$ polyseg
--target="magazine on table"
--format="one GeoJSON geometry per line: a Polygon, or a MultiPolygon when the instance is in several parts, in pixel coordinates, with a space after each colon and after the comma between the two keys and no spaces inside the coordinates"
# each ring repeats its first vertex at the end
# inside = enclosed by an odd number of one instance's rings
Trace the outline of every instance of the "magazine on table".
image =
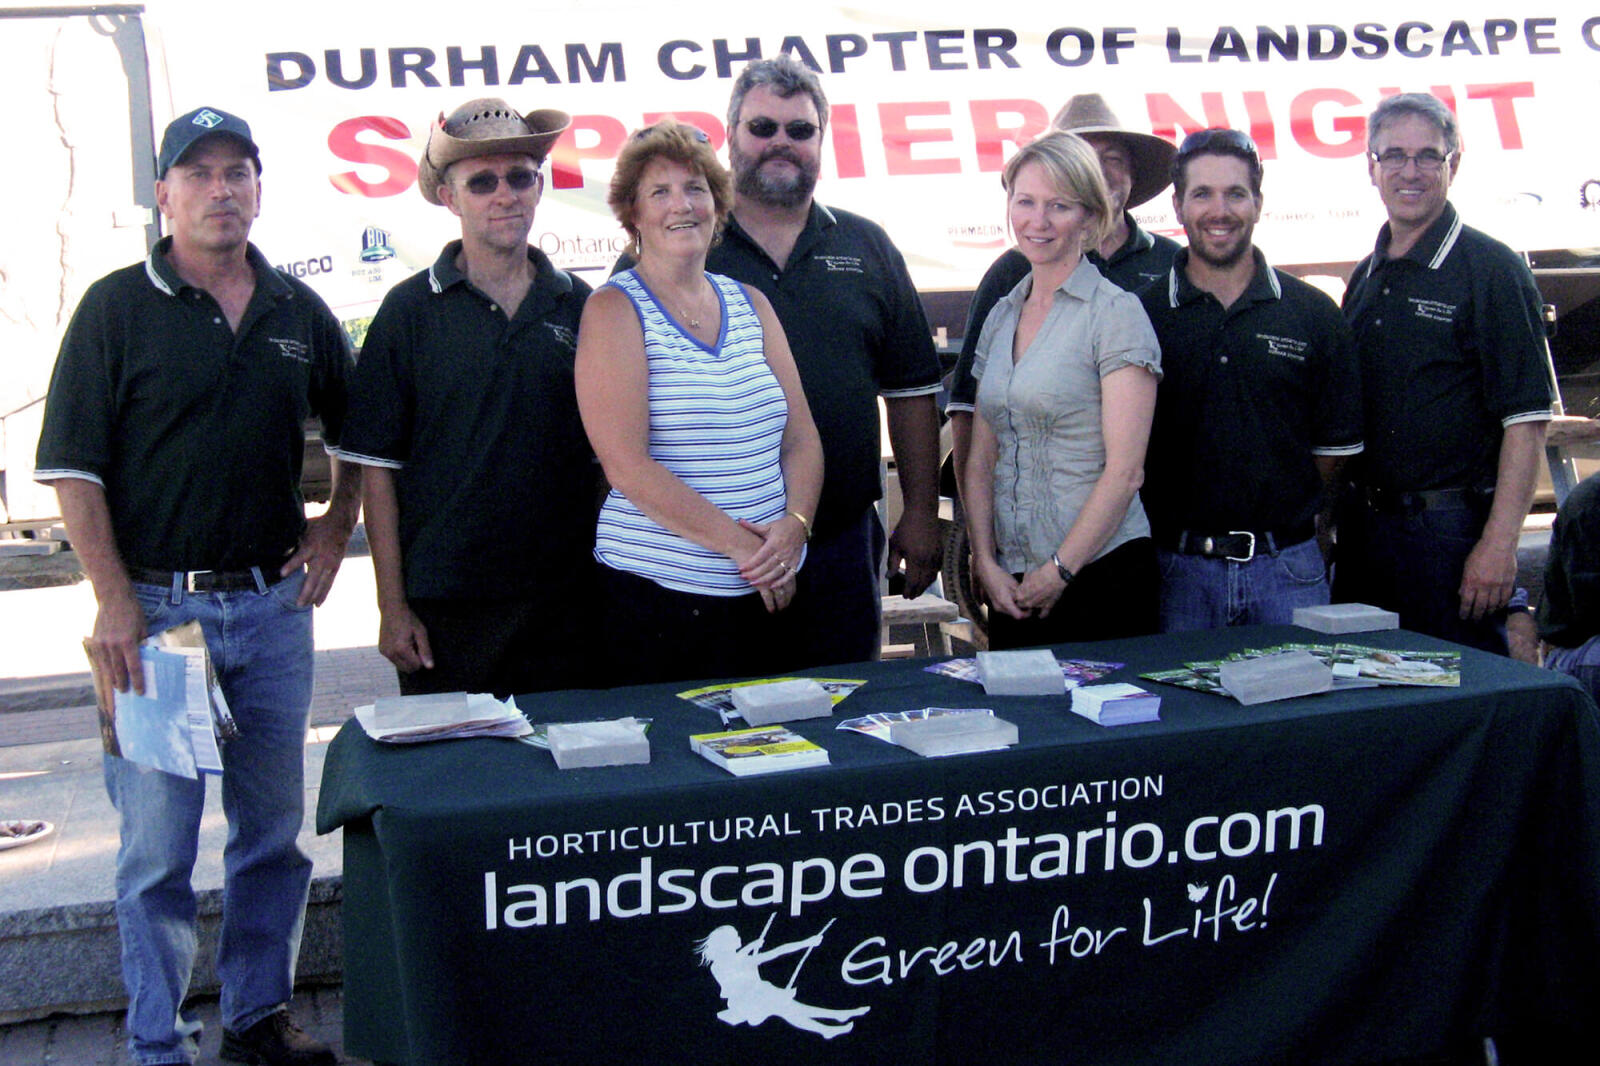
{"type": "MultiPolygon", "coordinates": [[[[1076,659],[1063,659],[1058,657],[1056,661],[1060,665],[1066,686],[1069,690],[1081,684],[1090,684],[1121,668],[1126,664],[1076,659]]],[[[975,657],[950,659],[923,667],[926,672],[976,684],[983,684],[975,657]]]]}
{"type": "Polygon", "coordinates": [[[1186,662],[1179,668],[1147,672],[1139,675],[1143,679],[1220,695],[1229,695],[1220,682],[1221,663],[1246,660],[1292,651],[1305,651],[1332,668],[1334,676],[1333,691],[1380,686],[1458,687],[1461,682],[1460,652],[1450,651],[1391,650],[1351,644],[1290,643],[1271,647],[1247,649],[1232,653],[1220,660],[1186,662]]]}
{"type": "Polygon", "coordinates": [[[677,696],[702,708],[718,713],[724,725],[742,716],[733,701],[732,694],[735,689],[787,681],[804,680],[814,681],[824,689],[835,707],[866,682],[858,679],[799,678],[786,676],[731,683],[724,683],[678,692],[677,696]]]}
{"type": "Polygon", "coordinates": [[[769,726],[694,735],[689,738],[692,750],[736,776],[744,776],[784,771],[827,764],[830,760],[826,750],[781,725],[769,726]]]}

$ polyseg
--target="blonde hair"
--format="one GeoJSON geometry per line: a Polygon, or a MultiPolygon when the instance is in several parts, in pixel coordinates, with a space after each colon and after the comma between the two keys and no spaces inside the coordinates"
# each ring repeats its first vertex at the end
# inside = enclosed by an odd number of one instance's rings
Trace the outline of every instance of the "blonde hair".
{"type": "Polygon", "coordinates": [[[607,202],[629,237],[626,253],[636,258],[640,252],[635,200],[644,171],[653,160],[660,157],[687,167],[703,175],[712,197],[715,219],[713,243],[718,240],[733,203],[733,188],[731,176],[718,160],[707,135],[696,127],[668,118],[633,133],[619,154],[609,187],[607,202]]]}
{"type": "Polygon", "coordinates": [[[1085,248],[1094,248],[1116,222],[1097,152],[1083,138],[1071,132],[1053,130],[1042,135],[1024,147],[1007,162],[1002,174],[1002,182],[1009,199],[1021,169],[1031,163],[1039,163],[1057,193],[1082,204],[1095,223],[1085,237],[1085,248]]]}

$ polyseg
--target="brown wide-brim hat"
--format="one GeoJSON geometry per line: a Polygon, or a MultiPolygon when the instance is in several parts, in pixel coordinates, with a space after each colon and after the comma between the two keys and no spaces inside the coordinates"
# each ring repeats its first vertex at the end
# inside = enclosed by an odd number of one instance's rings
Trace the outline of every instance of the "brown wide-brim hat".
{"type": "Polygon", "coordinates": [[[437,192],[444,172],[452,163],[468,158],[507,154],[525,154],[540,162],[545,158],[554,142],[570,126],[571,118],[566,112],[552,109],[542,109],[520,114],[500,98],[481,98],[466,103],[447,116],[442,113],[431,128],[427,145],[419,161],[418,188],[429,203],[442,204],[437,192]]]}
{"type": "Polygon", "coordinates": [[[1171,184],[1169,169],[1178,148],[1172,142],[1153,134],[1138,132],[1123,127],[1102,96],[1098,94],[1081,94],[1071,97],[1055,118],[1052,126],[1078,135],[1101,134],[1115,135],[1127,145],[1131,154],[1132,184],[1126,207],[1130,209],[1151,200],[1171,184]]]}

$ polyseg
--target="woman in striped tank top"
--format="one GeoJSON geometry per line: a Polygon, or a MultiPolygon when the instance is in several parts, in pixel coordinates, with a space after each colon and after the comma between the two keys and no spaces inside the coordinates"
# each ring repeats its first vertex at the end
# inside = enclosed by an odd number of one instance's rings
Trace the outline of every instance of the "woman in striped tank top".
{"type": "Polygon", "coordinates": [[[603,613],[612,684],[760,674],[782,668],[787,660],[777,614],[791,601],[822,482],[821,447],[783,331],[764,295],[705,270],[705,257],[732,207],[732,183],[702,131],[669,119],[634,134],[619,156],[607,199],[630,238],[635,267],[619,274],[588,299],[580,327],[576,372],[577,397],[586,432],[612,486],[600,512],[594,553],[602,566],[603,613]]]}

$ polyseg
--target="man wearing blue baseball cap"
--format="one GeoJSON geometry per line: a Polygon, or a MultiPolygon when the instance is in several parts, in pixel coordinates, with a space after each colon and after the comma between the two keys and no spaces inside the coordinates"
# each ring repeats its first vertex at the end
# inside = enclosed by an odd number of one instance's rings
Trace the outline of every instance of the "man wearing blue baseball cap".
{"type": "MultiPolygon", "coordinates": [[[[139,644],[148,636],[191,621],[201,626],[219,685],[239,728],[222,749],[222,801],[227,820],[223,919],[217,949],[225,1061],[265,1064],[333,1064],[333,1052],[299,1030],[287,1013],[312,864],[295,844],[303,819],[303,762],[312,668],[311,611],[328,593],[358,512],[359,476],[344,476],[336,459],[332,502],[325,516],[307,521],[299,490],[304,418],[317,413],[331,448],[339,439],[352,360],[341,325],[310,288],[275,271],[247,238],[261,202],[259,150],[245,121],[214,108],[199,108],[170,123],[160,149],[156,201],[170,231],[144,262],[112,273],[89,288],[68,327],[50,384],[35,477],[56,487],[68,533],[97,596],[98,610],[88,648],[99,691],[145,691],[139,644]]],[[[200,1024],[182,1013],[196,950],[193,868],[205,795],[204,777],[186,778],[107,753],[104,780],[122,821],[116,880],[130,1051],[139,1064],[192,1063],[197,1056],[200,1024]]]]}

